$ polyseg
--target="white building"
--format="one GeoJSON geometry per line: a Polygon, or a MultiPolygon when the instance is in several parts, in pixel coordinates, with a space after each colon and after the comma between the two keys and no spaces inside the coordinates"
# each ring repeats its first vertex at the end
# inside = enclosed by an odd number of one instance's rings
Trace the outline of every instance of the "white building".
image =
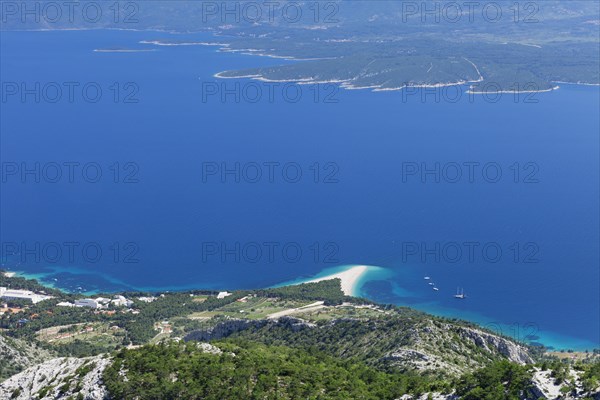
{"type": "Polygon", "coordinates": [[[30,301],[35,304],[41,301],[51,299],[52,296],[37,294],[31,291],[25,290],[12,290],[5,287],[0,287],[0,297],[7,300],[23,300],[30,301]]]}
{"type": "Polygon", "coordinates": [[[133,301],[126,299],[124,296],[120,295],[116,295],[111,302],[113,305],[117,306],[121,306],[130,307],[133,305],[133,301]]]}
{"type": "Polygon", "coordinates": [[[227,291],[223,292],[219,292],[217,296],[217,299],[223,299],[228,296],[232,295],[232,293],[228,293],[227,291]]]}
{"type": "Polygon", "coordinates": [[[101,306],[96,300],[89,298],[85,299],[80,299],[75,301],[74,305],[77,307],[87,307],[95,309],[100,307],[101,306]]]}
{"type": "Polygon", "coordinates": [[[146,303],[150,303],[156,300],[156,298],[154,297],[138,297],[138,300],[146,303]]]}
{"type": "Polygon", "coordinates": [[[95,299],[97,303],[104,305],[108,305],[111,301],[111,300],[112,299],[99,297],[95,299]]]}

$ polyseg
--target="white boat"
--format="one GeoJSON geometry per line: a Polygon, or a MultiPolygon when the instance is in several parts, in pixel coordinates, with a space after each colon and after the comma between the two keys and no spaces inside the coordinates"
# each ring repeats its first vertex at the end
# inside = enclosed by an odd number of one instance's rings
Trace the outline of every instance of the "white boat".
{"type": "Polygon", "coordinates": [[[454,298],[461,299],[466,299],[467,296],[464,294],[464,290],[461,288],[459,293],[459,288],[457,288],[457,292],[454,296],[454,298]]]}
{"type": "Polygon", "coordinates": [[[439,291],[439,289],[437,287],[433,287],[434,292],[435,291],[439,291]]]}
{"type": "Polygon", "coordinates": [[[428,276],[425,276],[424,278],[425,280],[429,280],[432,279],[428,276]]]}
{"type": "Polygon", "coordinates": [[[429,285],[433,285],[431,286],[436,285],[432,282],[429,282],[429,285]]]}

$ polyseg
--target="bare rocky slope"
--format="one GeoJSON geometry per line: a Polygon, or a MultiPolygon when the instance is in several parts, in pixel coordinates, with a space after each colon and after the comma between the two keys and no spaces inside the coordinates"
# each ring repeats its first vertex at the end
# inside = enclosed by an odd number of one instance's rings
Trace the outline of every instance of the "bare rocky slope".
{"type": "Polygon", "coordinates": [[[196,330],[186,335],[185,340],[205,341],[231,337],[236,337],[271,344],[291,346],[302,346],[311,345],[342,358],[357,358],[370,365],[386,369],[390,367],[403,371],[412,370],[456,377],[502,359],[521,364],[534,363],[527,348],[513,341],[473,327],[451,323],[425,317],[420,314],[389,313],[382,318],[362,319],[342,318],[318,325],[299,318],[285,317],[275,320],[250,321],[246,320],[232,320],[220,323],[205,330],[196,330]]]}
{"type": "Polygon", "coordinates": [[[33,365],[37,364],[55,357],[53,353],[29,343],[25,341],[0,335],[0,381],[9,377],[33,365]]]}
{"type": "Polygon", "coordinates": [[[98,400],[108,399],[108,394],[102,382],[102,374],[104,370],[110,363],[110,358],[102,355],[88,358],[56,358],[34,366],[12,377],[0,384],[0,399],[14,399],[19,400],[42,399],[47,400],[59,398],[65,399],[70,398],[75,399],[98,400]]]}
{"type": "Polygon", "coordinates": [[[529,364],[534,362],[526,348],[508,339],[473,328],[458,326],[430,321],[425,325],[412,331],[408,343],[385,354],[385,361],[402,369],[410,368],[420,371],[443,371],[447,374],[456,376],[482,366],[494,359],[503,358],[519,364],[529,364]]]}

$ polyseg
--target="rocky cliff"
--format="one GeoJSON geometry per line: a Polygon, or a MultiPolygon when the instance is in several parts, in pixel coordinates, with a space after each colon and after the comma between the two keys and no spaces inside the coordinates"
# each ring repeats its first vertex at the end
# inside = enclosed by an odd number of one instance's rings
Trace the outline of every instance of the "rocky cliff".
{"type": "Polygon", "coordinates": [[[5,379],[33,365],[37,364],[55,357],[53,353],[22,340],[6,337],[0,334],[0,382],[5,379]]]}
{"type": "Polygon", "coordinates": [[[7,399],[28,400],[33,398],[47,400],[72,396],[79,399],[94,400],[101,400],[109,398],[102,382],[102,374],[104,370],[110,363],[110,358],[101,355],[87,358],[56,358],[34,366],[12,377],[0,384],[0,399],[7,399]]]}

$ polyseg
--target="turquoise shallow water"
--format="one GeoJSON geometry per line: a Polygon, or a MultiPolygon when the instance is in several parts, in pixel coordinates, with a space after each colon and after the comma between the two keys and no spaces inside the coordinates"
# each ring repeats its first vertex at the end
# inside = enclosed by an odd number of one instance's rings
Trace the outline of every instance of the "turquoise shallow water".
{"type": "MultiPolygon", "coordinates": [[[[538,325],[533,322],[521,324],[517,322],[511,323],[500,321],[492,317],[473,312],[455,307],[445,307],[434,301],[415,303],[414,298],[419,297],[415,292],[400,286],[402,280],[389,269],[373,266],[368,266],[368,271],[357,280],[355,296],[373,298],[378,296],[367,290],[370,284],[392,283],[392,291],[398,298],[394,303],[398,305],[405,305],[421,311],[448,318],[458,318],[477,323],[484,327],[502,335],[508,336],[527,343],[540,343],[548,347],[560,350],[590,350],[596,348],[595,343],[587,340],[563,335],[555,332],[542,331],[538,325]]],[[[200,288],[195,284],[172,286],[146,287],[136,287],[108,276],[101,277],[94,273],[83,270],[62,269],[63,273],[74,275],[74,282],[83,282],[82,276],[87,275],[94,280],[104,280],[106,283],[103,290],[108,290],[110,284],[114,285],[115,290],[130,290],[155,292],[189,290],[200,288]]],[[[273,285],[272,287],[300,284],[308,281],[333,275],[354,267],[354,265],[345,265],[326,269],[313,276],[300,277],[273,285]]],[[[55,280],[54,276],[60,276],[62,268],[54,268],[52,272],[33,274],[18,271],[18,276],[37,280],[51,287],[61,288],[61,283],[55,280]]],[[[98,294],[102,289],[88,290],[84,287],[77,287],[74,291],[89,295],[98,294]]],[[[224,289],[224,287],[212,286],[202,286],[203,289],[224,289]]],[[[448,296],[453,295],[447,291],[441,296],[448,296]]],[[[413,282],[406,286],[413,286],[413,282]]]]}
{"type": "MultiPolygon", "coordinates": [[[[410,306],[434,313],[477,321],[558,348],[599,348],[599,235],[598,88],[563,85],[560,90],[538,96],[538,104],[515,102],[511,95],[496,103],[464,97],[458,102],[424,101],[420,95],[405,98],[401,92],[336,91],[336,104],[316,101],[313,92],[294,103],[277,98],[273,101],[203,101],[203,83],[215,84],[214,73],[229,69],[279,64],[281,60],[216,52],[213,47],[175,46],[139,53],[94,53],[95,48],[148,48],[138,41],[172,37],[162,32],[92,31],[88,32],[2,32],[2,80],[18,82],[97,82],[111,97],[97,103],[9,101],[2,103],[0,156],[3,162],[32,163],[94,162],[101,166],[103,177],[97,184],[83,181],[51,183],[9,179],[2,184],[0,222],[3,243],[45,244],[70,242],[95,243],[104,251],[99,261],[91,262],[78,253],[73,261],[63,258],[53,263],[22,254],[3,254],[3,266],[65,289],[84,292],[138,290],[230,289],[267,287],[353,265],[371,265],[385,268],[363,280],[360,294],[375,300],[410,306]],[[202,179],[203,163],[297,163],[304,174],[300,181],[225,182],[202,179]],[[434,163],[498,163],[504,174],[500,181],[422,182],[418,179],[403,180],[402,163],[434,163]],[[465,242],[496,243],[505,255],[495,263],[478,254],[475,260],[406,256],[406,243],[421,246],[465,242]],[[278,250],[270,260],[264,252],[256,261],[248,256],[205,257],[202,244],[211,243],[230,250],[237,244],[276,242],[278,250]],[[136,83],[138,103],[113,102],[111,87],[117,82],[122,90],[126,83],[136,83]],[[127,162],[135,163],[137,183],[124,183],[127,162]],[[302,253],[297,260],[279,250],[292,243],[302,253]],[[423,276],[431,276],[441,290],[437,293],[424,283],[423,276]],[[465,302],[451,296],[462,286],[469,296],[465,302]],[[526,183],[523,178],[534,172],[537,183],[526,183]],[[534,244],[534,263],[524,262],[533,250],[527,244],[534,244]],[[333,173],[336,182],[326,183],[323,178],[333,173]],[[115,162],[121,174],[114,183],[115,162]],[[514,164],[521,173],[514,182],[514,164]],[[314,180],[315,162],[321,174],[314,180]],[[525,169],[532,162],[538,170],[525,169]]],[[[200,37],[196,35],[176,35],[176,39],[200,37]]]]}

